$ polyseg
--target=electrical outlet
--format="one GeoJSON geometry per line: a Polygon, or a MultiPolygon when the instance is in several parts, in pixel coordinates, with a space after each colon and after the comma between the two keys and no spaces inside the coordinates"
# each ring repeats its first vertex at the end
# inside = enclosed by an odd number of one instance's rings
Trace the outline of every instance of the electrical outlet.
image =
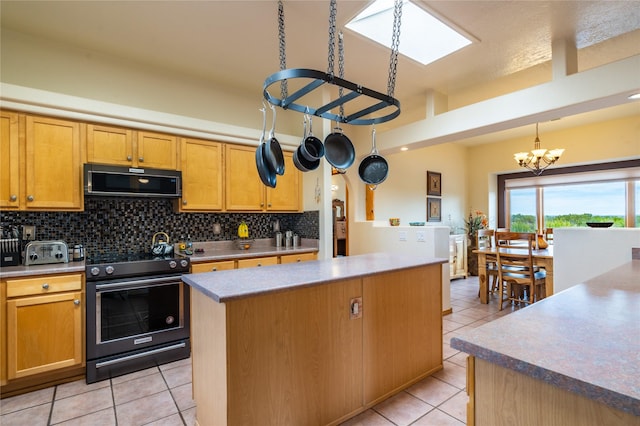
{"type": "Polygon", "coordinates": [[[418,243],[419,242],[425,242],[425,232],[423,231],[417,231],[416,235],[418,243]]]}
{"type": "Polygon", "coordinates": [[[28,241],[35,240],[36,229],[35,225],[23,225],[22,230],[22,239],[28,241]]]}
{"type": "Polygon", "coordinates": [[[402,241],[407,241],[407,232],[405,231],[399,231],[398,236],[399,234],[399,240],[402,241]]]}

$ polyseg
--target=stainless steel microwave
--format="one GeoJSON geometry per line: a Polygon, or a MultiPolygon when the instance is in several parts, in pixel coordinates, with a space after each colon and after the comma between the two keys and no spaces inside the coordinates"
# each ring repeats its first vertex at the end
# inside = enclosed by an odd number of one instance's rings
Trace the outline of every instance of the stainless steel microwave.
{"type": "Polygon", "coordinates": [[[84,193],[88,195],[111,196],[176,198],[181,196],[181,171],[140,168],[92,164],[84,164],[84,193]]]}

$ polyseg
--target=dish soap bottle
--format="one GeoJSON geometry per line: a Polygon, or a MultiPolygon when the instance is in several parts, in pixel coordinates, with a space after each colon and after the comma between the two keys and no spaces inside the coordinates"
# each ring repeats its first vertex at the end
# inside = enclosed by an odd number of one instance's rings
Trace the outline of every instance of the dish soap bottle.
{"type": "Polygon", "coordinates": [[[188,233],[187,238],[185,245],[186,246],[185,250],[185,254],[190,255],[194,254],[193,253],[193,243],[189,234],[188,233]]]}

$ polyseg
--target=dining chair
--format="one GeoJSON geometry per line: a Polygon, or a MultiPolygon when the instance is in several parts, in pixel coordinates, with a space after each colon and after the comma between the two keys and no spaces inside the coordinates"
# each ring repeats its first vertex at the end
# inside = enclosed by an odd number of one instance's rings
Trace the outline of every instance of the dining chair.
{"type": "MultiPolygon", "coordinates": [[[[493,229],[481,229],[477,231],[476,238],[476,246],[478,249],[491,248],[495,248],[494,231],[493,229]]],[[[487,283],[491,282],[490,293],[495,293],[498,289],[498,272],[497,263],[494,258],[487,257],[486,267],[487,283]]]]}
{"type": "Polygon", "coordinates": [[[495,232],[497,265],[499,281],[500,309],[502,311],[504,302],[531,304],[546,297],[546,270],[534,266],[533,251],[536,246],[536,233],[506,232],[495,232]]]}
{"type": "Polygon", "coordinates": [[[553,244],[553,228],[546,228],[544,234],[545,239],[549,244],[553,244]]]}

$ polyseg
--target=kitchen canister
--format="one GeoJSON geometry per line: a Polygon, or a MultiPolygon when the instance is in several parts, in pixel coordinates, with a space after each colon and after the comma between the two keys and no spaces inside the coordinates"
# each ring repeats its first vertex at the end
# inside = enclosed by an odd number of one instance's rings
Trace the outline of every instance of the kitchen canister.
{"type": "Polygon", "coordinates": [[[295,234],[293,236],[293,247],[299,247],[300,245],[300,239],[299,235],[295,234]]]}
{"type": "Polygon", "coordinates": [[[277,232],[275,236],[275,243],[276,247],[281,247],[282,245],[283,235],[281,232],[277,232]]]}

